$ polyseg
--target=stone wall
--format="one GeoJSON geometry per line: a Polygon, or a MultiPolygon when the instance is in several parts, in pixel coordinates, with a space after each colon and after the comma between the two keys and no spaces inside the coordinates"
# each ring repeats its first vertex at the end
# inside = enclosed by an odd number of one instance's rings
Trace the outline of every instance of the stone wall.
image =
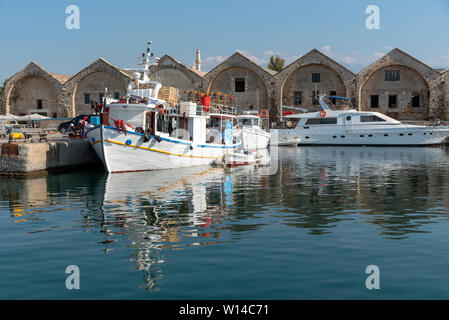
{"type": "Polygon", "coordinates": [[[87,114],[91,113],[91,101],[94,102],[101,103],[101,97],[104,93],[105,88],[109,89],[107,93],[113,96],[117,95],[121,97],[125,95],[129,80],[125,81],[123,79],[116,77],[105,71],[96,72],[90,73],[80,81],[75,93],[75,105],[74,103],[75,114],[87,114]],[[85,95],[89,95],[88,100],[89,102],[85,101],[85,95]]]}
{"type": "Polygon", "coordinates": [[[429,115],[429,100],[430,96],[429,87],[425,79],[414,70],[403,66],[391,65],[393,66],[383,67],[374,72],[368,80],[366,81],[361,90],[361,98],[359,106],[360,110],[376,111],[391,115],[395,118],[402,119],[427,119],[429,115]],[[385,81],[385,72],[393,71],[399,71],[399,81],[385,81]],[[371,95],[378,96],[379,108],[371,108],[371,95]],[[389,108],[389,96],[397,96],[397,105],[393,108],[389,108]],[[412,97],[419,100],[419,107],[412,107],[412,97]]]}
{"type": "Polygon", "coordinates": [[[0,173],[28,173],[40,171],[45,171],[49,170],[75,166],[85,165],[99,162],[99,160],[90,144],[88,140],[72,140],[68,141],[55,141],[44,143],[18,143],[16,148],[12,148],[6,143],[1,146],[2,150],[1,154],[0,169],[0,173]]]}
{"type": "Polygon", "coordinates": [[[317,50],[313,49],[289,65],[283,70],[274,76],[274,110],[282,105],[294,105],[293,96],[295,91],[303,91],[303,102],[301,107],[314,110],[312,103],[312,92],[317,90],[321,94],[330,94],[330,91],[336,91],[336,94],[350,98],[355,105],[357,104],[356,94],[355,75],[343,66],[317,50]],[[312,73],[320,73],[320,82],[312,83],[312,73]]]}
{"type": "MultiPolygon", "coordinates": [[[[344,83],[338,74],[332,69],[326,66],[318,64],[312,64],[299,68],[293,72],[285,81],[282,93],[282,105],[301,107],[311,110],[321,109],[320,104],[313,105],[313,92],[318,91],[319,94],[326,94],[330,95],[332,93],[339,96],[346,96],[346,88],[344,83]],[[301,94],[302,100],[300,104],[294,101],[295,92],[300,92],[301,94]],[[319,74],[320,76],[319,82],[312,82],[312,74],[319,74]]],[[[336,100],[337,106],[341,105],[341,100],[336,100]]]]}
{"type": "MultiPolygon", "coordinates": [[[[445,110],[449,107],[449,72],[440,73],[399,49],[392,50],[356,75],[343,66],[315,49],[302,56],[278,73],[263,68],[238,52],[234,54],[206,74],[190,68],[168,55],[163,56],[157,65],[151,66],[152,79],[160,79],[164,85],[175,87],[182,91],[188,89],[197,89],[206,92],[220,91],[229,95],[233,100],[228,99],[227,103],[244,109],[251,105],[258,109],[269,109],[272,122],[280,105],[295,105],[294,96],[296,92],[302,92],[302,104],[297,106],[312,109],[312,92],[317,90],[321,94],[335,93],[350,98],[354,107],[363,110],[370,110],[370,95],[379,95],[379,109],[374,111],[384,112],[396,118],[416,120],[441,118],[441,110],[445,111],[445,120],[449,115],[445,110]],[[385,81],[385,70],[400,70],[400,81],[385,81]],[[388,95],[397,95],[398,104],[397,108],[388,108],[388,95]],[[244,78],[244,90],[236,93],[236,78],[244,78]],[[419,95],[420,103],[419,108],[411,108],[412,96],[419,95]],[[311,82],[312,73],[320,73],[320,82],[311,82]],[[441,109],[441,99],[445,100],[441,109]]],[[[84,94],[89,92],[91,100],[98,101],[105,88],[112,97],[116,92],[123,96],[133,73],[122,70],[101,58],[71,77],[52,74],[33,62],[15,75],[5,84],[5,112],[24,113],[35,108],[38,99],[42,99],[44,109],[49,106],[49,116],[68,117],[90,112],[90,103],[86,105],[84,94]]]]}
{"type": "Polygon", "coordinates": [[[253,71],[249,69],[240,67],[232,67],[225,70],[218,74],[209,86],[209,92],[221,92],[227,94],[229,97],[233,97],[234,101],[228,100],[228,104],[232,106],[236,106],[239,114],[244,110],[248,110],[248,106],[253,106],[256,110],[267,109],[268,107],[268,96],[265,84],[261,78],[253,71]],[[244,79],[244,92],[236,92],[235,87],[235,79],[244,79]]]}
{"type": "Polygon", "coordinates": [[[10,95],[10,99],[9,104],[11,113],[18,115],[26,115],[30,109],[35,110],[38,112],[46,112],[46,115],[52,117],[56,116],[58,103],[57,98],[57,92],[55,87],[46,79],[37,75],[32,75],[23,78],[14,86],[10,95]],[[41,101],[41,106],[38,106],[38,101],[41,101]]]}
{"type": "Polygon", "coordinates": [[[435,114],[438,97],[441,93],[438,87],[441,80],[441,74],[413,57],[398,49],[394,49],[357,74],[357,85],[358,99],[360,103],[359,108],[364,111],[370,105],[368,100],[371,94],[379,94],[380,111],[386,113],[395,118],[402,119],[430,119],[435,118],[435,114]],[[400,81],[385,81],[385,70],[400,70],[400,81]],[[398,106],[390,111],[386,105],[389,94],[397,94],[398,106]],[[411,107],[411,97],[415,95],[420,95],[420,108],[415,109],[411,107]]]}
{"type": "Polygon", "coordinates": [[[273,76],[270,72],[256,64],[241,54],[237,52],[229,58],[209,72],[203,78],[202,90],[205,92],[222,92],[228,95],[228,99],[227,103],[232,106],[237,106],[240,113],[249,106],[253,106],[257,109],[269,109],[272,91],[273,76]],[[241,92],[237,92],[236,87],[236,78],[244,78],[244,90],[241,92]],[[234,102],[229,98],[233,96],[234,102]]]}

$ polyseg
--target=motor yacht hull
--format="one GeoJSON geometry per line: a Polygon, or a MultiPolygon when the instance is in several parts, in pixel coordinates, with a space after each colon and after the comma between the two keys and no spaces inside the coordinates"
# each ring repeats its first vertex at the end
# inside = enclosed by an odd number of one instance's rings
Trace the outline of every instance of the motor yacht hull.
{"type": "Polygon", "coordinates": [[[438,145],[444,143],[449,135],[449,127],[404,126],[395,127],[387,126],[383,127],[358,129],[348,128],[313,128],[279,129],[279,138],[281,142],[284,136],[296,135],[300,140],[299,145],[368,145],[415,146],[438,145]]]}

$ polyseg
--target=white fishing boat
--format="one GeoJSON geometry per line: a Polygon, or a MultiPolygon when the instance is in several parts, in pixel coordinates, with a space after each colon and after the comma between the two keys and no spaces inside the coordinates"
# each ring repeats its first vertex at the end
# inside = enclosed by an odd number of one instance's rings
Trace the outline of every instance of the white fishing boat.
{"type": "MultiPolygon", "coordinates": [[[[288,115],[283,117],[285,121],[294,125],[294,129],[277,129],[278,141],[291,141],[292,139],[299,139],[299,145],[375,145],[414,146],[435,145],[442,144],[449,135],[449,126],[424,126],[404,124],[379,112],[360,111],[352,110],[333,110],[324,101],[325,96],[320,96],[319,101],[322,108],[321,112],[310,112],[288,115]]],[[[328,99],[340,99],[348,101],[348,98],[333,96],[329,96],[328,99]]]]}
{"type": "Polygon", "coordinates": [[[233,137],[233,123],[235,116],[234,108],[223,105],[216,105],[204,106],[195,102],[184,101],[175,107],[168,107],[165,101],[157,98],[159,89],[163,86],[159,82],[150,80],[149,71],[153,57],[149,41],[147,52],[143,56],[143,69],[134,69],[134,80],[129,84],[125,100],[116,100],[108,98],[106,92],[100,126],[88,131],[86,135],[108,172],[113,173],[178,168],[211,164],[218,157],[228,152],[232,152],[242,144],[237,137],[233,137]]]}
{"type": "Polygon", "coordinates": [[[244,150],[265,149],[267,148],[270,141],[270,133],[263,129],[263,116],[262,112],[260,113],[254,114],[254,112],[248,111],[243,114],[236,117],[237,123],[237,127],[241,132],[241,136],[242,146],[244,150]]]}

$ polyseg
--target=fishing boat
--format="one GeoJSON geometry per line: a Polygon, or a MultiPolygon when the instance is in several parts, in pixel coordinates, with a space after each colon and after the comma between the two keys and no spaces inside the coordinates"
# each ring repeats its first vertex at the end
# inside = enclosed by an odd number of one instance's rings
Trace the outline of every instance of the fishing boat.
{"type": "Polygon", "coordinates": [[[228,152],[232,152],[242,145],[238,138],[233,135],[233,123],[235,119],[235,108],[229,107],[224,104],[217,104],[199,103],[191,101],[183,101],[178,105],[169,107],[165,100],[158,99],[158,92],[162,85],[159,81],[150,80],[150,66],[157,63],[150,47],[149,41],[147,51],[142,56],[141,68],[127,70],[133,71],[134,78],[129,84],[125,98],[118,100],[109,98],[106,91],[102,108],[101,125],[88,131],[86,135],[108,172],[113,173],[167,169],[205,165],[211,164],[216,158],[228,152]]]}
{"type": "Polygon", "coordinates": [[[265,110],[263,110],[259,113],[256,111],[247,111],[243,114],[236,117],[237,125],[237,130],[241,130],[241,136],[242,146],[244,150],[266,149],[270,141],[270,133],[263,129],[263,119],[267,117],[267,114],[265,110]]]}
{"type": "Polygon", "coordinates": [[[444,143],[449,134],[449,126],[429,126],[405,124],[379,112],[375,112],[350,110],[339,110],[331,109],[324,99],[340,99],[349,102],[348,98],[336,96],[328,96],[320,95],[319,100],[322,110],[318,112],[312,112],[300,113],[289,115],[283,117],[285,121],[293,125],[292,129],[277,129],[278,141],[291,141],[291,139],[299,139],[298,145],[372,145],[395,146],[415,146],[438,145],[444,143]]]}

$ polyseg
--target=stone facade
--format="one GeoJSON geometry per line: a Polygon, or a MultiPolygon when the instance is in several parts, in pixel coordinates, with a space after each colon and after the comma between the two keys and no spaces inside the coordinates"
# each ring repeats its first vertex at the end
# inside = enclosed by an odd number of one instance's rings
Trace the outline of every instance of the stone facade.
{"type": "MultiPolygon", "coordinates": [[[[323,94],[343,96],[353,98],[355,90],[355,74],[322,53],[315,48],[289,65],[283,70],[274,76],[275,82],[275,96],[276,108],[282,105],[301,107],[310,110],[320,109],[316,102],[317,98],[317,94],[323,94]]],[[[337,106],[340,106],[340,101],[336,100],[337,106]]]]}
{"type": "Polygon", "coordinates": [[[63,84],[67,77],[50,73],[45,70],[35,62],[31,62],[22,70],[8,80],[4,88],[5,104],[5,114],[14,113],[18,115],[22,115],[35,112],[45,114],[48,116],[55,116],[58,111],[58,105],[62,104],[63,96],[63,84]]]}
{"type": "Polygon", "coordinates": [[[68,111],[64,112],[70,116],[74,116],[78,114],[87,113],[91,113],[91,101],[101,103],[101,97],[104,93],[106,87],[109,95],[118,97],[122,97],[126,93],[126,89],[132,76],[120,69],[114,66],[102,58],[100,58],[69,79],[65,85],[66,93],[66,100],[63,107],[68,111]]]}
{"type": "MultiPolygon", "coordinates": [[[[181,91],[192,89],[201,90],[205,92],[222,92],[228,95],[228,105],[237,106],[239,112],[251,106],[257,109],[268,109],[270,114],[270,120],[274,121],[282,105],[295,106],[315,110],[320,108],[314,102],[317,93],[350,97],[354,108],[383,112],[395,118],[415,120],[440,118],[449,119],[449,72],[440,72],[428,66],[399,49],[392,50],[356,75],[318,50],[313,49],[278,73],[261,67],[240,53],[236,52],[209,72],[205,73],[200,71],[201,61],[197,50],[196,66],[190,68],[168,55],[163,56],[156,65],[151,67],[151,78],[161,81],[163,85],[175,87],[181,91]]],[[[105,86],[111,96],[122,96],[132,76],[132,72],[121,70],[101,58],[71,77],[50,73],[35,63],[31,63],[7,81],[4,90],[4,106],[7,113],[19,114],[48,109],[48,116],[68,117],[91,111],[90,100],[99,102],[105,86]]]]}
{"type": "Polygon", "coordinates": [[[264,109],[269,109],[271,95],[272,91],[273,73],[259,66],[241,54],[237,52],[205,75],[203,81],[202,90],[205,92],[221,92],[228,95],[228,104],[231,106],[236,106],[238,112],[246,110],[250,105],[259,110],[264,109]]]}
{"type": "Polygon", "coordinates": [[[394,49],[384,56],[360,72],[357,76],[357,87],[359,107],[360,110],[374,110],[382,112],[399,119],[409,119],[420,120],[424,119],[435,118],[435,114],[438,97],[440,94],[438,87],[441,80],[441,74],[437,71],[419,61],[398,49],[394,49]],[[371,108],[371,96],[378,96],[378,108],[371,108]]]}
{"type": "Polygon", "coordinates": [[[205,73],[189,68],[180,62],[168,55],[164,55],[158,62],[157,66],[152,66],[150,79],[159,81],[165,86],[170,86],[179,89],[181,95],[183,90],[190,90],[200,88],[202,83],[202,77],[205,73]]]}

